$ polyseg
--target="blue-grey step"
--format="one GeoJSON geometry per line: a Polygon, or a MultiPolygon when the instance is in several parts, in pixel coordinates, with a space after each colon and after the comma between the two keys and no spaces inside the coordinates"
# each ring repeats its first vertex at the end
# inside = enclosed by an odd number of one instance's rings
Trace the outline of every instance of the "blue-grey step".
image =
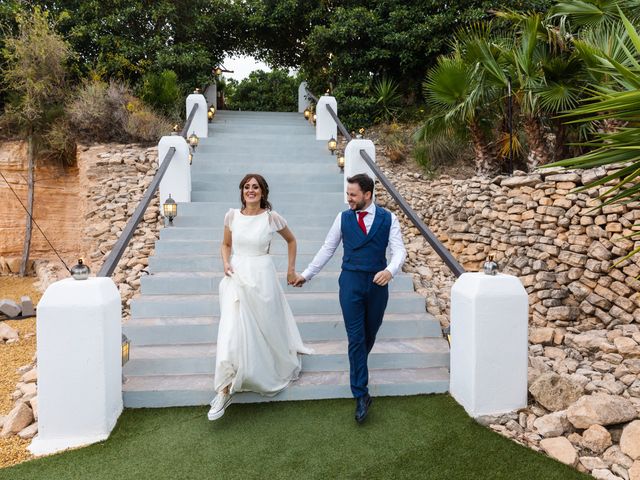
{"type": "MultiPolygon", "coordinates": [[[[196,216],[179,214],[173,221],[173,225],[177,227],[209,227],[213,228],[222,224],[226,211],[223,213],[213,212],[209,215],[200,215],[196,216]]],[[[322,226],[326,225],[327,232],[334,221],[338,212],[334,210],[313,214],[314,224],[322,226]]],[[[290,226],[296,226],[300,229],[308,228],[310,214],[293,214],[286,217],[283,216],[290,226]]]]}
{"type": "MultiPolygon", "coordinates": [[[[276,210],[279,203],[302,203],[307,204],[310,210],[314,210],[318,207],[322,207],[328,202],[336,203],[344,200],[344,193],[341,191],[331,192],[324,194],[320,194],[311,187],[305,191],[303,186],[299,186],[297,191],[283,192],[275,192],[269,195],[269,201],[274,205],[276,210]]],[[[221,190],[206,191],[194,190],[191,195],[191,200],[196,202],[203,201],[214,201],[218,202],[223,201],[230,201],[230,206],[234,206],[237,197],[229,191],[219,191],[221,190]]]]}
{"type": "MultiPolygon", "coordinates": [[[[215,343],[217,339],[219,316],[206,316],[204,317],[166,317],[130,319],[123,327],[125,333],[135,346],[158,345],[174,345],[208,343],[215,343]]],[[[378,333],[378,339],[397,339],[421,337],[442,337],[440,323],[427,313],[412,313],[410,314],[387,314],[378,333]]],[[[345,338],[346,334],[344,328],[342,316],[338,315],[319,315],[297,316],[296,320],[299,330],[304,341],[336,340],[345,338]]]]}
{"type": "MultiPolygon", "coordinates": [[[[210,271],[222,272],[222,260],[220,255],[172,255],[168,256],[155,256],[149,257],[149,272],[208,272],[210,271]]],[[[286,271],[288,264],[288,258],[286,254],[270,255],[276,268],[278,271],[286,271]]],[[[312,254],[297,255],[296,264],[298,270],[302,271],[311,261],[315,256],[312,254]]],[[[342,262],[341,255],[334,255],[325,266],[324,270],[331,271],[335,271],[339,270],[342,262]]]]}
{"type": "MultiPolygon", "coordinates": [[[[131,348],[130,359],[125,368],[126,375],[131,376],[193,374],[215,374],[216,343],[204,344],[135,346],[131,348]]],[[[370,368],[406,368],[447,367],[449,360],[448,344],[444,338],[429,337],[427,338],[401,339],[378,339],[369,357],[368,364],[370,368]]],[[[349,371],[349,364],[346,339],[306,342],[306,345],[314,350],[313,354],[302,356],[302,367],[304,371],[349,371]]]]}
{"type": "MultiPolygon", "coordinates": [[[[192,192],[207,191],[223,191],[229,193],[239,191],[234,185],[229,185],[231,182],[236,183],[238,179],[228,180],[228,183],[202,181],[200,180],[192,180],[192,192]]],[[[281,193],[290,192],[300,193],[301,187],[299,183],[295,183],[295,180],[287,181],[287,183],[277,183],[274,185],[267,179],[269,186],[269,191],[281,193]]],[[[336,177],[336,181],[325,182],[321,183],[315,183],[313,187],[326,192],[335,192],[342,193],[344,188],[342,179],[336,177]]]]}
{"type": "MultiPolygon", "coordinates": [[[[141,276],[141,294],[146,295],[191,294],[212,294],[218,292],[219,283],[223,277],[223,272],[218,272],[202,271],[198,272],[162,272],[141,276]]],[[[302,287],[298,288],[287,285],[285,272],[281,272],[278,276],[281,286],[290,293],[303,293],[337,292],[339,272],[322,271],[302,287]]],[[[400,273],[390,283],[390,292],[413,292],[413,281],[411,275],[400,273]]]]}
{"type": "MultiPolygon", "coordinates": [[[[155,246],[155,252],[158,256],[167,255],[183,255],[187,254],[198,255],[220,255],[221,237],[219,239],[205,240],[158,240],[155,246]]],[[[297,251],[298,255],[311,254],[316,254],[324,242],[320,241],[307,240],[297,239],[297,251]]],[[[283,238],[275,235],[271,245],[270,253],[275,254],[287,254],[287,245],[283,238]]],[[[340,246],[335,255],[342,256],[342,249],[340,246]]]]}
{"type": "MultiPolygon", "coordinates": [[[[239,190],[236,188],[227,200],[218,202],[192,202],[186,203],[178,202],[178,214],[188,216],[210,216],[219,218],[223,218],[230,208],[240,208],[239,194],[239,190]]],[[[297,202],[295,203],[284,203],[274,206],[274,209],[288,220],[289,216],[310,216],[310,207],[303,202],[297,202]]],[[[340,212],[349,208],[345,202],[343,197],[332,203],[327,202],[322,205],[322,211],[314,211],[314,213],[327,214],[336,215],[340,212]]]]}
{"type": "MultiPolygon", "coordinates": [[[[198,316],[219,315],[219,301],[217,295],[144,295],[131,301],[131,315],[135,318],[172,316],[198,316]]],[[[337,314],[341,313],[338,299],[336,293],[310,293],[306,294],[286,293],[287,300],[292,310],[295,315],[322,314],[337,314]]],[[[386,312],[391,313],[419,313],[425,311],[425,299],[414,292],[394,292],[389,299],[386,312]]]]}
{"type": "MultiPolygon", "coordinates": [[[[212,401],[214,380],[211,375],[166,375],[162,376],[128,377],[123,386],[124,406],[128,408],[156,408],[174,406],[185,406],[206,405],[212,401]]],[[[393,396],[444,393],[449,389],[449,369],[442,367],[434,368],[404,369],[370,369],[369,390],[372,396],[393,396]]],[[[247,403],[339,398],[351,398],[348,372],[303,372],[299,379],[282,392],[274,397],[268,397],[253,393],[242,393],[234,396],[233,403],[247,403]]]]}
{"type": "MultiPolygon", "coordinates": [[[[160,240],[211,240],[222,239],[223,235],[223,227],[188,227],[168,226],[160,230],[160,240]]],[[[309,227],[297,228],[294,233],[297,239],[306,240],[324,240],[331,225],[321,227],[309,227]]]]}
{"type": "MultiPolygon", "coordinates": [[[[268,182],[271,191],[290,186],[293,183],[299,183],[312,184],[319,188],[327,184],[343,184],[343,176],[333,169],[326,169],[323,164],[323,168],[316,173],[313,166],[309,166],[303,177],[298,174],[288,173],[277,176],[268,182]]],[[[227,189],[238,190],[241,177],[235,174],[216,172],[198,172],[198,174],[192,178],[192,181],[204,182],[207,186],[211,185],[217,188],[223,187],[227,189]]]]}

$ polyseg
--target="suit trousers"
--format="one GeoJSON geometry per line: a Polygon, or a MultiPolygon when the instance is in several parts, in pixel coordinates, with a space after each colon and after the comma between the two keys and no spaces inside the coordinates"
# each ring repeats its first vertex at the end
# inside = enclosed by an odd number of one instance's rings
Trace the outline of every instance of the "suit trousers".
{"type": "Polygon", "coordinates": [[[376,335],[381,325],[388,300],[388,285],[380,286],[373,283],[373,279],[376,273],[356,271],[343,270],[339,278],[339,298],[348,339],[348,354],[350,365],[350,376],[351,390],[354,397],[358,398],[368,393],[368,356],[375,343],[376,335]]]}

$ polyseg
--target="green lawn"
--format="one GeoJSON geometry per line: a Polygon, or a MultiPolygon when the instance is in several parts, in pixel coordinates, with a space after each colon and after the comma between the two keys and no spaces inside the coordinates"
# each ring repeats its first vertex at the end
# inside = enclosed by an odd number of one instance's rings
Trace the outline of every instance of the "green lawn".
{"type": "Polygon", "coordinates": [[[307,479],[361,478],[368,479],[521,479],[562,480],[591,478],[548,458],[518,445],[475,423],[449,395],[376,398],[366,424],[358,426],[353,419],[354,401],[336,400],[240,405],[231,405],[224,417],[216,422],[207,421],[206,407],[126,410],[110,438],[102,443],[0,470],[1,480],[70,479],[208,479],[284,478],[307,479]]]}

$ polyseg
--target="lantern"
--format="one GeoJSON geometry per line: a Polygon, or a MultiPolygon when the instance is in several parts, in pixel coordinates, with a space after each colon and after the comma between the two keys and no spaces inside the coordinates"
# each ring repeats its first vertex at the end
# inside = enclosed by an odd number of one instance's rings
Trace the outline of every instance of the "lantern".
{"type": "Polygon", "coordinates": [[[177,215],[177,205],[175,201],[171,197],[170,193],[168,199],[164,202],[163,207],[164,216],[168,218],[171,225],[173,220],[177,215]]]}
{"type": "Polygon", "coordinates": [[[338,155],[337,160],[337,164],[340,169],[341,172],[345,171],[344,170],[345,163],[345,159],[344,155],[338,155]]]}
{"type": "Polygon", "coordinates": [[[188,142],[191,147],[195,150],[196,147],[198,146],[199,140],[198,136],[197,136],[194,131],[188,138],[188,142]]]}
{"type": "Polygon", "coordinates": [[[73,266],[70,270],[72,277],[77,280],[86,280],[89,276],[90,272],[90,268],[86,265],[84,263],[82,258],[80,258],[77,265],[73,266]]]}
{"type": "Polygon", "coordinates": [[[327,146],[332,155],[333,155],[337,148],[337,142],[335,138],[334,137],[330,137],[332,138],[328,141],[327,146]]]}

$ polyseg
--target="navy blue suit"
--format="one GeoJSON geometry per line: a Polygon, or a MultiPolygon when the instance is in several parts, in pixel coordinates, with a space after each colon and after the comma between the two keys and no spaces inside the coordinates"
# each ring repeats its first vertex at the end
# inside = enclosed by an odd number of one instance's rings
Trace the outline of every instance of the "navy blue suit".
{"type": "Polygon", "coordinates": [[[388,244],[392,218],[390,212],[376,205],[374,221],[366,235],[358,224],[355,211],[347,210],[342,213],[341,222],[341,230],[344,252],[341,274],[339,280],[339,298],[348,339],[348,352],[350,364],[350,376],[351,390],[354,397],[358,398],[368,393],[368,355],[373,347],[378,330],[382,322],[388,299],[388,285],[380,286],[373,283],[373,279],[376,273],[387,268],[386,251],[388,244]]]}

